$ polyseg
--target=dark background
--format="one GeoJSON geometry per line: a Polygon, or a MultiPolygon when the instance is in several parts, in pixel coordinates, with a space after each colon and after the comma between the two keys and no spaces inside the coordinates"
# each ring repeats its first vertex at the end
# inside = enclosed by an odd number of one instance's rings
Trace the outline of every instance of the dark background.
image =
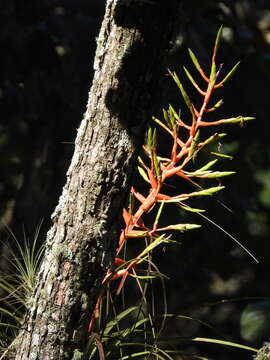
{"type": "MultiPolygon", "coordinates": [[[[168,322],[167,332],[173,336],[186,337],[196,336],[221,338],[258,347],[270,336],[270,328],[263,334],[257,333],[257,339],[250,343],[240,335],[240,319],[243,309],[249,304],[269,310],[269,262],[270,151],[268,124],[270,65],[270,6],[268,1],[198,1],[184,1],[182,12],[168,55],[168,67],[183,77],[182,64],[192,69],[187,54],[187,47],[191,47],[201,61],[203,67],[207,69],[215,35],[220,25],[224,25],[222,46],[219,55],[226,71],[241,59],[241,65],[235,76],[221,89],[220,94],[225,103],[219,115],[228,117],[240,115],[256,116],[256,121],[247,123],[244,127],[236,126],[221,130],[230,133],[224,140],[223,150],[234,156],[234,160],[221,163],[223,169],[237,171],[236,175],[221,182],[227,187],[219,199],[234,211],[230,213],[214,200],[202,202],[209,217],[230,232],[256,255],[261,263],[257,264],[249,257],[221,231],[195,214],[188,220],[203,224],[203,229],[180,237],[181,245],[158,252],[156,257],[162,271],[170,277],[167,285],[169,312],[188,315],[214,325],[213,331],[195,322],[179,320],[168,322]],[[233,301],[222,302],[225,298],[233,301]]],[[[7,243],[10,238],[6,225],[11,228],[18,240],[22,239],[24,231],[31,239],[39,223],[43,220],[40,242],[44,240],[46,232],[50,225],[50,216],[56,204],[65,180],[65,174],[71,159],[76,131],[85,110],[93,72],[92,68],[96,44],[96,40],[104,12],[104,0],[67,0],[63,1],[43,0],[2,0],[0,4],[0,40],[1,46],[0,69],[0,107],[1,111],[0,134],[0,198],[1,240],[7,243]]],[[[182,346],[185,351],[208,355],[212,359],[251,359],[250,353],[242,350],[233,350],[216,345],[182,346]]],[[[164,71],[164,90],[156,110],[156,115],[167,103],[173,103],[177,109],[184,108],[174,84],[164,71]]],[[[175,217],[180,214],[173,210],[168,216],[175,217]]],[[[1,264],[2,270],[6,265],[6,260],[2,258],[1,264]]]]}

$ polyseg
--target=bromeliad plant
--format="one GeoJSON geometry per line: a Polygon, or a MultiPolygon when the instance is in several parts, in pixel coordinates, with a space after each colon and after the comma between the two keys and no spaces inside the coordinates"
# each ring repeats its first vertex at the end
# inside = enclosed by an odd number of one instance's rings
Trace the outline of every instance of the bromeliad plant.
{"type": "MultiPolygon", "coordinates": [[[[168,109],[163,111],[164,121],[154,117],[153,121],[170,135],[171,141],[171,146],[168,157],[163,157],[158,154],[157,129],[148,128],[147,141],[143,148],[146,160],[139,157],[138,171],[149,188],[148,193],[145,197],[135,189],[131,189],[129,208],[123,210],[123,215],[125,227],[121,234],[114,264],[105,277],[103,283],[107,284],[112,280],[121,279],[117,289],[117,295],[121,291],[128,276],[137,277],[140,265],[158,245],[172,241],[169,232],[173,230],[184,231],[199,228],[201,225],[176,223],[160,227],[159,220],[162,212],[167,203],[173,203],[184,210],[201,214],[205,210],[192,208],[188,203],[190,199],[201,196],[211,196],[225,188],[221,185],[205,188],[197,182],[201,179],[215,179],[234,174],[234,171],[223,171],[213,170],[219,158],[232,158],[218,150],[215,152],[211,151],[209,145],[217,143],[227,134],[215,132],[211,136],[204,138],[202,131],[204,127],[213,127],[230,124],[242,124],[247,121],[254,119],[253,117],[238,116],[225,119],[208,120],[207,115],[215,111],[222,106],[223,100],[218,100],[214,106],[210,104],[214,93],[229,80],[239,65],[239,61],[221,80],[221,73],[222,65],[217,66],[216,59],[222,33],[222,26],[217,33],[212,57],[210,75],[206,75],[192,50],[188,50],[192,62],[206,85],[204,90],[198,85],[189,71],[184,67],[185,74],[198,93],[201,100],[201,106],[196,106],[184,88],[176,72],[169,72],[174,81],[179,89],[190,116],[184,120],[171,104],[168,109]],[[180,192],[174,196],[165,193],[167,180],[173,177],[182,178],[194,186],[195,191],[184,193],[180,192]],[[146,247],[133,259],[128,261],[121,256],[128,240],[132,238],[141,238],[146,239],[146,247]],[[195,159],[201,151],[206,152],[215,157],[200,168],[195,169],[195,159]],[[152,225],[144,224],[144,215],[157,208],[156,215],[152,225]],[[138,206],[134,205],[136,199],[138,206]]],[[[94,320],[98,316],[102,298],[100,297],[90,323],[90,332],[93,328],[94,320]]],[[[253,257],[236,239],[226,232],[236,242],[253,257]]]]}
{"type": "MultiPolygon", "coordinates": [[[[189,114],[186,120],[170,105],[168,109],[163,111],[163,121],[154,117],[153,121],[171,137],[171,145],[167,157],[160,156],[158,150],[157,129],[148,128],[147,141],[143,148],[144,154],[138,161],[138,171],[148,188],[144,195],[134,188],[131,189],[129,206],[123,210],[123,217],[125,225],[120,237],[114,263],[105,276],[103,282],[102,292],[107,291],[109,302],[113,302],[113,293],[110,289],[112,280],[121,279],[115,292],[119,294],[123,289],[127,278],[131,276],[135,279],[142,294],[140,305],[126,309],[120,313],[115,312],[113,320],[106,323],[98,333],[94,331],[95,320],[100,317],[100,311],[102,307],[103,293],[99,297],[89,325],[89,359],[94,359],[98,356],[102,359],[115,358],[115,348],[119,349],[119,355],[122,360],[132,358],[143,358],[174,359],[170,356],[179,352],[165,347],[159,340],[164,323],[162,320],[158,330],[154,322],[154,314],[148,313],[146,295],[149,285],[154,277],[158,277],[162,280],[164,303],[164,312],[162,316],[164,320],[170,316],[166,312],[166,299],[164,285],[164,277],[152,261],[151,255],[154,249],[161,245],[173,242],[170,231],[184,231],[200,228],[199,224],[180,223],[163,226],[160,223],[161,215],[167,204],[173,203],[180,208],[186,211],[195,212],[204,217],[202,209],[196,209],[190,206],[189,200],[202,196],[211,196],[225,188],[221,185],[205,188],[199,183],[200,179],[216,179],[233,174],[233,171],[223,171],[213,170],[219,157],[228,159],[228,155],[220,153],[219,146],[217,152],[213,152],[210,147],[214,144],[218,144],[226,134],[214,132],[211,136],[205,138],[202,129],[207,127],[237,123],[241,124],[255,118],[239,116],[226,119],[212,120],[207,119],[207,115],[217,110],[223,104],[222,99],[214,105],[210,105],[213,95],[232,76],[239,64],[235,65],[224,78],[220,80],[222,66],[216,66],[216,58],[222,32],[221,27],[217,35],[212,58],[210,76],[206,75],[193,52],[189,48],[189,54],[193,64],[207,86],[203,90],[196,82],[188,70],[184,67],[185,74],[198,93],[201,100],[201,106],[196,106],[187,93],[182,83],[175,72],[169,72],[179,89],[189,114]],[[184,179],[194,187],[194,191],[182,193],[173,196],[166,192],[166,186],[169,179],[174,177],[184,179]],[[143,249],[136,257],[129,260],[126,258],[128,239],[144,239],[143,249]],[[195,160],[201,152],[207,152],[215,158],[195,170],[195,160]],[[120,328],[120,322],[133,315],[136,314],[131,327],[120,328]],[[151,211],[155,214],[153,224],[145,224],[145,215],[151,211]],[[123,349],[134,346],[137,351],[130,356],[123,353],[123,349]],[[130,342],[130,338],[136,336],[142,338],[143,342],[130,342]],[[151,341],[146,341],[151,333],[151,341]],[[140,279],[147,280],[143,284],[140,279]]],[[[27,299],[35,283],[35,275],[39,266],[42,251],[35,253],[35,241],[32,250],[28,250],[30,245],[18,249],[22,260],[15,258],[13,265],[18,271],[18,275],[7,278],[0,276],[0,287],[8,294],[0,300],[0,352],[4,351],[0,359],[4,358],[6,352],[5,348],[12,341],[13,333],[20,325],[20,321],[27,306],[27,299]]],[[[196,338],[192,341],[204,341],[227,344],[223,341],[215,339],[196,338]]],[[[227,233],[234,240],[253,257],[237,240],[227,233]]],[[[241,347],[241,345],[229,343],[229,346],[241,347]]],[[[253,352],[257,349],[248,348],[253,352]]]]}

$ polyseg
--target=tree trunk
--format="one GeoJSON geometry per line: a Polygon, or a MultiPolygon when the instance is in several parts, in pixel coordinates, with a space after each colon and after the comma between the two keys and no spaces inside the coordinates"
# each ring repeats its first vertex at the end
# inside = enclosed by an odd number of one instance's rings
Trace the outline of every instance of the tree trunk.
{"type": "Polygon", "coordinates": [[[143,141],[146,121],[151,117],[151,97],[157,90],[157,82],[161,61],[168,43],[173,18],[177,12],[178,1],[150,0],[107,0],[106,11],[99,37],[94,66],[95,74],[91,90],[86,113],[78,130],[73,158],[67,174],[67,181],[57,207],[52,216],[53,224],[47,236],[46,251],[38,278],[36,290],[29,301],[29,309],[17,340],[16,360],[29,359],[34,360],[85,359],[84,351],[88,335],[87,330],[90,317],[96,302],[103,276],[113,259],[121,227],[121,215],[123,206],[130,187],[132,171],[136,162],[137,155],[143,141]]]}

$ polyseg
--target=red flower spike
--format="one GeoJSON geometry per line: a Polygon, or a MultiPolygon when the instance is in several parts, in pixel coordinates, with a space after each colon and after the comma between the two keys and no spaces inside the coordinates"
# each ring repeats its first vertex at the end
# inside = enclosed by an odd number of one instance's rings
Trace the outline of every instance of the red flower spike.
{"type": "MultiPolygon", "coordinates": [[[[148,159],[148,167],[141,158],[139,164],[147,173],[150,184],[149,194],[145,197],[133,188],[130,191],[139,202],[139,206],[134,214],[124,209],[123,216],[125,224],[125,228],[120,235],[119,244],[117,255],[119,254],[125,242],[129,238],[151,238],[146,247],[147,252],[143,251],[132,261],[124,265],[125,261],[117,256],[113,265],[104,278],[103,282],[122,278],[117,289],[117,294],[120,293],[128,276],[136,276],[134,268],[155,247],[151,247],[153,241],[161,237],[156,233],[159,231],[174,230],[182,224],[170,225],[158,228],[158,213],[155,221],[151,228],[146,227],[143,221],[142,216],[153,208],[158,202],[175,201],[180,201],[184,198],[191,198],[192,194],[181,194],[172,197],[160,192],[163,184],[166,179],[176,175],[186,180],[201,190],[203,188],[194,181],[190,179],[191,174],[185,172],[185,167],[208,142],[196,142],[194,151],[191,150],[196,140],[196,133],[200,127],[211,126],[237,122],[241,124],[245,121],[253,119],[240,117],[228,119],[224,119],[208,122],[203,118],[206,114],[215,110],[222,104],[222,100],[210,108],[208,105],[215,89],[223,85],[232,75],[240,63],[236,64],[223,80],[216,84],[221,67],[217,71],[216,66],[216,57],[217,51],[221,37],[222,28],[219,29],[215,43],[212,59],[210,77],[208,78],[205,74],[192,51],[189,48],[189,54],[194,65],[208,85],[206,91],[203,91],[197,84],[190,73],[185,69],[186,74],[192,83],[202,96],[202,103],[200,107],[195,107],[192,101],[186,93],[176,73],[170,73],[176,82],[191,113],[192,119],[191,126],[181,120],[180,115],[170,106],[172,119],[164,117],[167,124],[165,124],[158,119],[153,117],[153,120],[167,132],[173,140],[173,144],[169,152],[170,158],[161,157],[156,154],[156,130],[149,129],[148,146],[144,146],[143,148],[148,159]],[[188,138],[185,141],[179,138],[179,127],[184,128],[188,138]],[[119,268],[118,272],[115,267],[119,268]]],[[[89,326],[91,332],[95,318],[99,316],[99,307],[103,298],[99,298],[97,305],[91,319],[89,326]]],[[[161,210],[164,204],[160,205],[161,210]]]]}

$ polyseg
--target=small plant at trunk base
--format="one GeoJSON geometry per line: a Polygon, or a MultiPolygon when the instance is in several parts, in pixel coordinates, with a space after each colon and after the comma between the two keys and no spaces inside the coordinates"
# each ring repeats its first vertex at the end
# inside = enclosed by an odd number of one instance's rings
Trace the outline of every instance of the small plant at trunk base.
{"type": "MultiPolygon", "coordinates": [[[[181,223],[160,225],[160,218],[167,205],[172,203],[184,211],[196,213],[209,221],[223,231],[256,261],[255,257],[231,235],[203,214],[205,210],[193,207],[189,204],[189,200],[199,197],[212,196],[225,188],[220,183],[220,178],[234,174],[234,171],[222,171],[215,169],[219,158],[232,158],[220,151],[220,142],[226,134],[215,130],[210,136],[204,136],[204,128],[214,127],[218,129],[221,125],[234,124],[242,125],[246,122],[255,118],[247,116],[236,116],[224,119],[208,120],[207,115],[219,109],[223,105],[223,100],[218,100],[215,104],[211,105],[213,94],[228,81],[239,65],[239,61],[226,75],[221,77],[222,65],[217,66],[216,59],[222,32],[222,26],[218,32],[215,43],[212,57],[210,74],[206,75],[193,52],[189,48],[189,53],[192,63],[206,85],[204,90],[198,85],[189,71],[184,67],[185,74],[198,93],[201,100],[201,106],[195,105],[193,101],[189,96],[176,72],[169,72],[180,92],[188,111],[187,119],[183,119],[180,113],[171,104],[167,109],[163,109],[163,121],[153,116],[153,122],[168,134],[171,139],[171,145],[165,156],[159,154],[159,139],[156,128],[149,127],[146,143],[143,147],[143,155],[138,158],[138,172],[142,177],[148,189],[144,195],[134,188],[131,189],[128,208],[123,209],[123,216],[125,227],[121,234],[114,263],[103,280],[103,289],[107,289],[107,305],[115,293],[119,295],[124,288],[127,278],[132,278],[136,280],[142,295],[140,310],[132,328],[121,330],[116,316],[112,323],[118,328],[115,333],[108,335],[112,330],[112,326],[100,328],[98,339],[93,331],[95,320],[99,318],[104,295],[99,297],[95,310],[90,321],[89,330],[94,336],[97,349],[92,351],[90,358],[95,354],[98,348],[100,358],[104,358],[100,351],[108,357],[111,352],[107,347],[110,341],[121,350],[119,354],[121,359],[127,359],[131,357],[123,355],[127,339],[138,334],[141,325],[151,336],[153,341],[140,343],[144,348],[144,352],[138,352],[135,357],[171,359],[170,354],[180,353],[158,346],[166,314],[166,298],[164,289],[164,318],[157,330],[154,324],[154,315],[147,311],[146,291],[152,283],[152,279],[157,276],[164,281],[165,276],[159,272],[152,261],[152,253],[155,248],[174,242],[171,231],[185,231],[200,228],[200,224],[181,223]],[[173,196],[166,192],[168,180],[173,177],[182,178],[192,185],[193,191],[178,194],[173,196]],[[127,259],[127,242],[142,239],[144,246],[135,258],[127,259]],[[197,158],[202,153],[209,154],[212,158],[198,168],[195,167],[197,158]],[[200,179],[218,179],[218,185],[205,187],[200,184],[200,179]],[[151,224],[145,223],[144,216],[150,212],[156,213],[151,224]],[[115,292],[110,290],[112,280],[120,280],[115,292]],[[212,151],[215,145],[217,150],[212,151]]],[[[238,346],[242,345],[222,341],[217,339],[209,339],[209,342],[223,343],[223,345],[238,346]]],[[[192,341],[208,341],[204,338],[197,338],[192,341]]],[[[127,316],[134,307],[121,314],[127,316]]],[[[249,350],[257,351],[251,348],[249,350]]]]}
{"type": "MultiPolygon", "coordinates": [[[[9,344],[13,341],[20,327],[24,317],[25,311],[28,307],[28,302],[29,298],[33,292],[36,284],[37,275],[43,255],[44,247],[38,247],[37,243],[40,230],[42,223],[37,228],[33,241],[31,241],[24,235],[23,244],[18,240],[10,229],[9,230],[10,236],[12,240],[10,246],[9,275],[0,275],[0,289],[3,296],[0,300],[0,353],[5,354],[9,344]]],[[[0,357],[0,359],[6,359],[6,357],[0,357]]]]}

